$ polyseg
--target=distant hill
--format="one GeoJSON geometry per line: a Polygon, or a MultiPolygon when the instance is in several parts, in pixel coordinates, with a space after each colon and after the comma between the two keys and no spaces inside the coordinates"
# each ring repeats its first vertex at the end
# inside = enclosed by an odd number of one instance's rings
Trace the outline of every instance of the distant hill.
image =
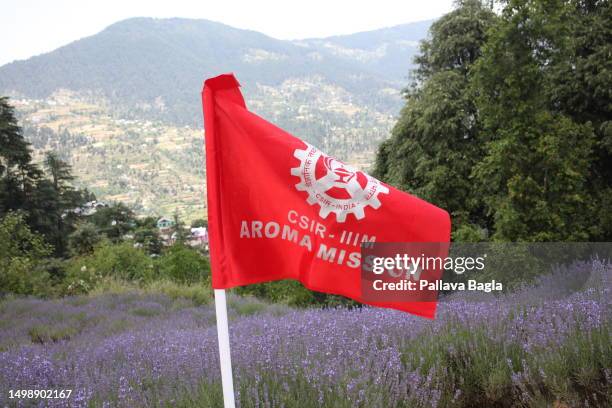
{"type": "Polygon", "coordinates": [[[398,104],[384,96],[371,98],[388,85],[397,89],[405,83],[417,42],[425,36],[429,22],[422,22],[350,35],[300,41],[284,41],[275,39],[254,31],[243,30],[206,20],[133,18],[113,24],[98,34],[74,42],[49,53],[0,67],[0,93],[16,92],[27,97],[44,98],[61,88],[77,91],[89,91],[98,93],[133,112],[135,108],[180,124],[193,124],[193,117],[200,117],[198,95],[203,78],[232,70],[246,86],[247,92],[256,93],[256,85],[277,86],[287,79],[306,77],[320,77],[325,82],[341,87],[356,96],[356,102],[369,106],[373,104],[384,110],[396,110],[398,104]]]}
{"type": "Polygon", "coordinates": [[[430,26],[433,21],[429,20],[413,23],[341,36],[336,36],[308,41],[309,45],[334,49],[338,46],[336,56],[347,56],[349,61],[353,61],[357,59],[362,67],[385,79],[398,82],[405,86],[409,70],[420,40],[424,39],[430,26]],[[351,58],[351,49],[356,55],[351,58]]]}
{"type": "Polygon", "coordinates": [[[98,34],[76,41],[49,53],[0,67],[0,94],[13,96],[26,136],[32,141],[38,157],[46,150],[56,150],[73,165],[79,181],[104,199],[126,201],[144,212],[169,214],[177,207],[186,215],[202,215],[205,180],[203,172],[202,117],[199,94],[204,78],[226,72],[233,71],[241,82],[249,108],[287,130],[332,154],[363,168],[370,164],[378,144],[387,137],[402,104],[400,89],[405,86],[419,40],[425,37],[430,22],[421,22],[349,35],[293,41],[278,40],[259,33],[205,20],[134,18],[113,24],[98,34]]]}

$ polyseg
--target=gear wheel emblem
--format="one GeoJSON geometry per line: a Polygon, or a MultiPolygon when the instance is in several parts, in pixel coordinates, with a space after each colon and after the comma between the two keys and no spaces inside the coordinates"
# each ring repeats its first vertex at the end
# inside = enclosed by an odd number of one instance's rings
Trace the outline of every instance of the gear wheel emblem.
{"type": "Polygon", "coordinates": [[[359,220],[365,218],[365,207],[371,207],[376,210],[382,205],[377,196],[381,193],[388,194],[389,189],[378,180],[325,154],[313,146],[306,143],[306,149],[296,149],[293,156],[300,160],[300,166],[291,169],[291,174],[301,179],[295,186],[298,191],[308,192],[307,203],[311,205],[319,204],[319,216],[324,219],[331,213],[335,213],[337,222],[345,222],[348,214],[353,214],[359,220]]]}

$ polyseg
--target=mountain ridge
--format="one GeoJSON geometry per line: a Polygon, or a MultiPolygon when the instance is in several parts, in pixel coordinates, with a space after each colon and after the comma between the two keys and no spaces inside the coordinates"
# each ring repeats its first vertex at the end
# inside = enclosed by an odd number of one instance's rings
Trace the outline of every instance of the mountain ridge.
{"type": "Polygon", "coordinates": [[[91,188],[99,198],[124,201],[149,214],[169,214],[173,206],[187,214],[202,213],[205,182],[203,175],[202,122],[200,91],[204,78],[233,71],[239,80],[250,110],[332,155],[364,169],[368,167],[379,143],[386,138],[403,103],[400,90],[404,86],[418,42],[426,36],[427,21],[349,35],[293,41],[279,40],[251,30],[238,29],[210,20],[134,18],[112,24],[97,34],[72,42],[49,53],[0,67],[0,93],[14,97],[25,135],[33,144],[37,158],[46,150],[55,150],[72,165],[82,186],[91,188]]]}
{"type": "MultiPolygon", "coordinates": [[[[188,85],[192,89],[196,80],[199,88],[203,79],[223,72],[234,71],[246,83],[258,82],[267,85],[277,85],[288,77],[320,75],[353,91],[364,83],[357,78],[362,78],[382,84],[397,84],[404,79],[397,72],[409,73],[410,57],[416,49],[416,42],[424,37],[429,21],[406,24],[347,35],[297,40],[280,40],[252,30],[238,29],[222,23],[201,19],[135,17],[111,24],[99,33],[72,42],[47,53],[0,66],[0,92],[13,91],[29,97],[46,97],[59,88],[75,90],[103,90],[106,96],[133,99],[148,100],[159,95],[182,100],[185,96],[154,85],[164,82],[162,77],[179,81],[174,88],[183,91],[188,85]],[[377,57],[378,64],[363,60],[365,53],[398,38],[405,42],[407,53],[402,56],[403,64],[389,62],[383,54],[377,57]],[[119,80],[118,75],[127,78],[133,85],[119,80]],[[143,89],[146,83],[153,85],[148,89],[143,89]],[[351,50],[357,50],[356,55],[350,55],[351,50]],[[393,66],[392,72],[383,68],[393,66]],[[151,66],[158,67],[156,71],[150,70],[151,66]],[[254,58],[247,59],[250,51],[254,58]]],[[[398,52],[394,49],[393,60],[397,59],[398,52]]]]}

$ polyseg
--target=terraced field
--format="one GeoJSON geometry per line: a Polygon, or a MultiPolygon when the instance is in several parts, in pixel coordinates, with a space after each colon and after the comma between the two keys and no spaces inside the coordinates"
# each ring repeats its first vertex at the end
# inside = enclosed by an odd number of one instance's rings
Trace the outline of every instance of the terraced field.
{"type": "MultiPolygon", "coordinates": [[[[132,117],[116,108],[99,96],[62,90],[43,100],[16,98],[11,100],[18,111],[25,135],[32,142],[37,160],[41,160],[45,151],[54,150],[73,166],[78,186],[90,188],[101,200],[126,202],[141,214],[170,215],[176,210],[187,220],[205,216],[206,196],[203,131],[199,122],[191,126],[179,126],[164,122],[132,117]]],[[[386,138],[394,121],[393,115],[355,104],[350,93],[337,86],[324,83],[321,78],[312,77],[307,79],[285,81],[278,87],[259,86],[245,96],[251,109],[282,127],[359,168],[366,169],[371,165],[378,143],[386,138]]]]}
{"type": "Polygon", "coordinates": [[[87,100],[67,91],[63,91],[46,100],[12,100],[20,114],[26,135],[33,145],[37,159],[41,159],[46,150],[56,150],[71,164],[78,179],[76,184],[94,191],[102,200],[126,202],[146,214],[171,214],[175,208],[188,219],[202,216],[205,212],[205,187],[203,143],[203,130],[194,128],[174,126],[153,121],[118,119],[104,102],[87,100]]]}

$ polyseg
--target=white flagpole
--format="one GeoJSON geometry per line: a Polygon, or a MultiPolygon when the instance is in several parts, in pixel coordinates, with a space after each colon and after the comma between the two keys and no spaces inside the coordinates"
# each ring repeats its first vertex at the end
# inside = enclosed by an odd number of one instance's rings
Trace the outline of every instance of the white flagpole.
{"type": "Polygon", "coordinates": [[[235,402],[233,382],[231,360],[229,336],[229,331],[226,300],[226,294],[224,289],[215,289],[214,291],[216,314],[218,338],[222,384],[224,403],[224,408],[235,408],[235,402]]]}

